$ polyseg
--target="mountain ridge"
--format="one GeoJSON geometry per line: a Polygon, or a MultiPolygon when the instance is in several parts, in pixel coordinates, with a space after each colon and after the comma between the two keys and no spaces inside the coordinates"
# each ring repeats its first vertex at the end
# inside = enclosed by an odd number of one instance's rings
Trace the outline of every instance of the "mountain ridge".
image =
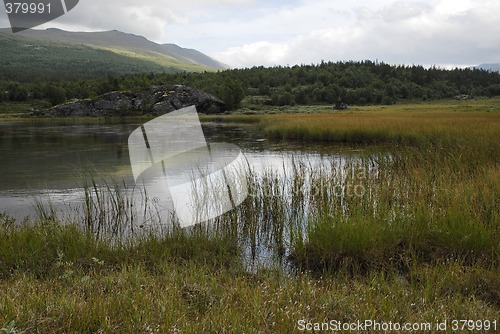
{"type": "MultiPolygon", "coordinates": [[[[73,62],[80,65],[86,61],[91,62],[101,62],[97,65],[93,64],[109,74],[121,74],[145,72],[198,72],[224,70],[229,67],[195,49],[184,48],[175,44],[159,44],[149,40],[142,36],[122,32],[117,30],[94,32],[73,32],[52,28],[44,30],[27,30],[14,34],[8,29],[0,29],[0,48],[3,52],[4,71],[9,72],[4,64],[21,62],[37,67],[37,71],[52,70],[49,63],[69,63],[73,62]],[[120,64],[118,69],[106,68],[106,63],[120,64]]],[[[20,63],[13,71],[19,71],[23,68],[20,63]]]]}

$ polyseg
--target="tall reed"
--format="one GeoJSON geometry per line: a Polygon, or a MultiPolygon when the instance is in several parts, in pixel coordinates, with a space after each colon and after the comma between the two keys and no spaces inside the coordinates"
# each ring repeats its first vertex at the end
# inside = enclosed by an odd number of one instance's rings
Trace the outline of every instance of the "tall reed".
{"type": "Polygon", "coordinates": [[[135,190],[122,187],[116,182],[91,180],[84,189],[83,224],[85,231],[98,239],[114,237],[120,242],[134,235],[156,233],[159,237],[182,238],[195,231],[197,236],[230,238],[238,241],[239,247],[248,264],[269,265],[275,262],[281,265],[310,270],[335,270],[348,265],[349,271],[364,272],[368,270],[398,268],[405,272],[413,263],[458,260],[471,265],[498,266],[498,231],[500,189],[498,181],[499,169],[494,157],[482,158],[482,164],[467,164],[468,155],[435,149],[401,148],[393,153],[363,154],[347,158],[332,158],[320,164],[293,158],[278,171],[268,168],[261,171],[250,170],[246,176],[249,189],[249,197],[234,210],[215,219],[186,230],[176,228],[175,220],[163,222],[148,203],[152,203],[147,194],[133,197],[135,190]],[[138,219],[141,211],[144,217],[138,219]]]}

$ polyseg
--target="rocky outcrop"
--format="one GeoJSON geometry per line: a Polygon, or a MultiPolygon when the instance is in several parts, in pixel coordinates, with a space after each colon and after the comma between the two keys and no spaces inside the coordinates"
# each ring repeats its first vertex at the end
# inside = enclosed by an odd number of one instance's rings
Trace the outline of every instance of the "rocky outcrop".
{"type": "Polygon", "coordinates": [[[113,92],[107,93],[95,99],[90,99],[80,100],[58,105],[42,113],[37,114],[58,117],[112,116],[143,115],[147,114],[160,115],[188,106],[195,105],[199,113],[212,114],[223,113],[226,109],[225,103],[216,97],[200,90],[181,85],[163,85],[154,87],[138,92],[113,92]]]}

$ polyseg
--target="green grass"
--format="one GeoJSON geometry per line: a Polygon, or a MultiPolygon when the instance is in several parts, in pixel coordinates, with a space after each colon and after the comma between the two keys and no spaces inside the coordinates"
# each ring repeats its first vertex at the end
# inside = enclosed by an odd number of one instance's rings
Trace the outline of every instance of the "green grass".
{"type": "Polygon", "coordinates": [[[113,47],[93,46],[97,49],[108,51],[113,53],[117,55],[124,56],[128,58],[160,65],[165,69],[175,72],[183,71],[192,72],[215,72],[216,69],[207,66],[191,63],[181,61],[173,58],[161,53],[152,51],[145,51],[137,49],[125,49],[113,47]]]}
{"type": "Polygon", "coordinates": [[[0,121],[3,121],[15,119],[26,119],[31,113],[33,109],[38,109],[46,106],[42,106],[39,102],[2,102],[0,105],[0,121]]]}
{"type": "Polygon", "coordinates": [[[256,274],[235,273],[226,269],[215,270],[196,264],[181,266],[164,263],[160,273],[152,274],[140,265],[125,267],[106,273],[83,273],[76,271],[47,280],[40,281],[28,275],[0,282],[3,300],[0,321],[14,319],[19,331],[54,333],[100,332],[107,333],[118,332],[173,333],[181,331],[188,333],[298,333],[298,321],[302,319],[312,322],[335,320],[346,322],[369,319],[397,322],[427,322],[434,323],[458,316],[473,319],[498,319],[498,312],[486,303],[497,283],[494,277],[486,276],[479,271],[463,271],[461,267],[440,266],[415,269],[413,280],[401,280],[394,276],[379,274],[357,279],[327,278],[316,279],[306,275],[295,277],[273,271],[256,274]],[[484,299],[478,299],[476,295],[485,295],[484,299]]]}
{"type": "Polygon", "coordinates": [[[0,221],[0,326],[17,328],[19,332],[87,332],[288,333],[299,332],[298,320],[319,323],[332,320],[351,322],[375,318],[379,321],[433,323],[451,319],[498,320],[500,313],[499,277],[500,203],[499,118],[494,101],[476,101],[459,108],[453,103],[417,104],[413,113],[401,106],[385,109],[378,107],[316,115],[238,115],[206,120],[214,121],[253,122],[265,132],[274,129],[283,135],[310,131],[310,136],[289,138],[314,141],[321,139],[315,133],[333,133],[331,143],[337,143],[336,133],[344,130],[345,145],[384,144],[384,152],[352,153],[341,165],[333,158],[330,166],[312,168],[307,162],[296,159],[286,178],[269,169],[260,175],[250,171],[248,177],[250,195],[237,209],[222,216],[211,224],[184,231],[173,226],[161,235],[140,230],[131,239],[112,227],[117,223],[126,229],[130,222],[126,219],[127,197],[112,183],[87,183],[87,200],[80,222],[60,222],[50,210],[41,208],[39,222],[15,222],[3,214],[0,221]],[[264,265],[258,263],[258,254],[264,250],[272,255],[264,265]]]}
{"type": "Polygon", "coordinates": [[[457,261],[464,264],[489,268],[498,268],[500,205],[500,191],[498,155],[485,154],[496,139],[491,138],[491,142],[484,147],[477,146],[460,155],[447,153],[442,147],[429,149],[409,148],[395,152],[391,157],[365,158],[356,164],[345,166],[345,178],[317,177],[312,179],[316,186],[314,204],[319,204],[318,215],[311,221],[306,240],[298,239],[291,257],[294,262],[305,269],[317,271],[345,269],[362,273],[373,269],[378,270],[400,268],[403,273],[414,263],[433,263],[441,261],[457,261]],[[330,196],[339,185],[357,187],[359,196],[341,192],[339,196],[330,196]],[[359,170],[363,173],[352,173],[348,170],[359,170]],[[365,172],[377,168],[372,172],[365,172]]]}
{"type": "Polygon", "coordinates": [[[76,224],[65,224],[53,219],[47,219],[41,222],[31,223],[14,223],[8,216],[2,215],[0,219],[2,234],[0,238],[2,246],[0,250],[0,278],[5,279],[13,276],[28,274],[42,280],[57,277],[64,273],[65,265],[70,264],[73,270],[79,270],[87,273],[97,270],[102,272],[113,270],[119,267],[141,264],[148,270],[153,272],[165,262],[183,263],[188,262],[194,262],[213,267],[229,266],[238,263],[238,246],[230,234],[208,235],[199,228],[190,230],[177,229],[166,235],[159,236],[151,233],[144,233],[133,241],[122,239],[118,242],[111,242],[105,238],[100,238],[76,224]]]}

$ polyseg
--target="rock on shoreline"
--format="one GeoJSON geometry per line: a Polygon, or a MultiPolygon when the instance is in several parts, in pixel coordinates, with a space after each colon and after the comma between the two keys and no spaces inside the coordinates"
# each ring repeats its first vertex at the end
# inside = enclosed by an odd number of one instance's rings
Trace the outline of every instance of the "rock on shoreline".
{"type": "Polygon", "coordinates": [[[53,107],[45,111],[41,111],[35,112],[35,115],[41,116],[62,117],[87,117],[141,115],[147,114],[160,115],[188,106],[195,105],[199,113],[212,114],[222,113],[226,110],[226,106],[224,102],[216,97],[200,90],[181,85],[160,85],[138,92],[110,92],[93,99],[87,99],[70,102],[53,107]]]}

